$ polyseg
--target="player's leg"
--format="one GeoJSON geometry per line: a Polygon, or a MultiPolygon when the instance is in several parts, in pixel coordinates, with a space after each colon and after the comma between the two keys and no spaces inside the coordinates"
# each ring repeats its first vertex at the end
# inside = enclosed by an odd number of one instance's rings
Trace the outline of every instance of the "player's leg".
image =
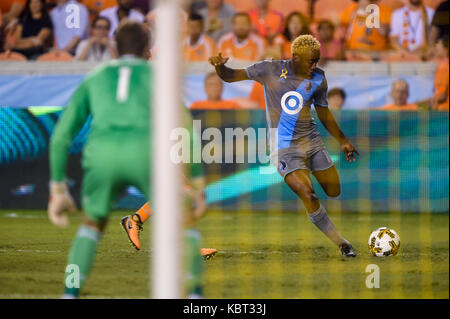
{"type": "Polygon", "coordinates": [[[328,196],[332,197],[336,197],[340,195],[341,190],[340,185],[340,181],[339,176],[337,170],[328,153],[326,149],[322,149],[322,150],[316,153],[311,157],[310,162],[312,173],[321,186],[324,191],[328,196]]]}
{"type": "Polygon", "coordinates": [[[137,249],[135,250],[140,250],[141,246],[139,236],[140,232],[143,228],[142,226],[148,219],[152,215],[152,210],[148,201],[135,213],[131,215],[125,216],[121,219],[121,224],[123,228],[127,234],[131,245],[137,249]]]}
{"type": "MultiPolygon", "coordinates": [[[[137,140],[127,144],[130,149],[128,154],[134,154],[138,152],[140,156],[130,156],[127,160],[127,166],[126,179],[130,185],[136,186],[143,194],[145,198],[149,199],[151,194],[150,185],[150,172],[149,170],[152,165],[150,161],[150,156],[149,152],[142,152],[142,149],[149,149],[149,143],[147,139],[137,140]]],[[[131,215],[125,216],[121,219],[121,224],[128,237],[130,244],[136,248],[136,250],[141,250],[140,233],[143,229],[143,224],[149,219],[152,214],[152,209],[147,201],[138,211],[131,215]]]]}
{"type": "Polygon", "coordinates": [[[312,223],[318,228],[334,243],[341,249],[345,248],[350,245],[346,239],[342,237],[330,219],[325,209],[321,204],[314,190],[310,176],[309,170],[299,169],[286,174],[285,181],[288,185],[299,197],[307,210],[308,216],[312,223]]]}
{"type": "Polygon", "coordinates": [[[132,216],[134,217],[136,221],[140,222],[142,224],[146,222],[152,214],[152,209],[149,202],[147,202],[132,216]]]}
{"type": "Polygon", "coordinates": [[[341,192],[339,175],[335,166],[333,166],[324,170],[318,171],[313,171],[312,173],[326,194],[331,197],[335,197],[339,196],[341,192]]]}
{"type": "Polygon", "coordinates": [[[98,244],[100,241],[107,221],[98,222],[91,220],[85,214],[84,222],[79,228],[72,243],[69,253],[65,276],[65,289],[63,298],[77,298],[83,286],[85,281],[89,274],[94,262],[98,244]],[[77,277],[73,276],[77,273],[77,277]]]}
{"type": "MultiPolygon", "coordinates": [[[[310,166],[312,173],[323,189],[328,196],[335,197],[339,196],[341,191],[340,186],[340,182],[338,173],[330,156],[327,150],[324,148],[310,157],[310,166]]],[[[355,257],[356,254],[351,245],[347,240],[345,243],[340,246],[341,251],[344,256],[351,257],[355,257]]]]}
{"type": "Polygon", "coordinates": [[[183,246],[183,253],[185,274],[186,286],[186,296],[191,299],[200,298],[203,296],[203,267],[202,260],[200,256],[201,233],[193,226],[185,226],[185,229],[183,231],[183,237],[184,241],[183,246]]]}
{"type": "Polygon", "coordinates": [[[82,189],[82,204],[85,214],[83,222],[79,228],[72,243],[69,254],[68,259],[65,276],[65,289],[64,298],[77,298],[93,266],[96,254],[97,248],[102,236],[112,204],[118,193],[120,188],[114,184],[114,176],[107,176],[106,172],[101,169],[85,168],[85,172],[82,189]],[[74,277],[75,274],[79,274],[79,277],[74,277]]]}
{"type": "MultiPolygon", "coordinates": [[[[140,250],[141,246],[140,241],[140,233],[143,229],[143,225],[149,218],[152,214],[152,209],[148,201],[135,213],[131,215],[125,216],[121,219],[121,224],[123,228],[127,234],[131,245],[137,249],[135,250],[140,250]]],[[[206,260],[212,258],[217,252],[217,250],[213,248],[201,248],[200,253],[201,257],[206,260]]]]}
{"type": "MultiPolygon", "coordinates": [[[[202,261],[200,257],[200,253],[201,233],[195,228],[196,220],[192,210],[192,201],[188,199],[182,202],[188,206],[183,207],[183,222],[184,226],[183,233],[183,251],[186,285],[186,295],[190,298],[202,298],[203,278],[203,268],[202,261]]],[[[149,175],[148,165],[144,167],[141,165],[136,165],[136,167],[142,167],[140,171],[136,169],[130,170],[129,180],[143,193],[146,198],[150,198],[151,191],[149,185],[150,176],[149,175]]]]}

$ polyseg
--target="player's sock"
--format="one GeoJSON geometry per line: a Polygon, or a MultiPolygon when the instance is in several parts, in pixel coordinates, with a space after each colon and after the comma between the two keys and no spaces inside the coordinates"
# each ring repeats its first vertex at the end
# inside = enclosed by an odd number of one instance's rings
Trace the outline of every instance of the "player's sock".
{"type": "Polygon", "coordinates": [[[321,204],[318,210],[308,215],[309,219],[332,241],[338,246],[340,246],[344,243],[348,243],[348,241],[343,238],[337,230],[332,222],[329,217],[324,207],[321,204]]]}
{"type": "Polygon", "coordinates": [[[65,295],[70,295],[77,298],[83,284],[89,273],[92,267],[95,257],[98,244],[101,238],[101,233],[95,229],[85,225],[81,225],[73,242],[69,253],[68,264],[66,268],[65,281],[65,295]],[[79,281],[76,279],[79,273],[79,281]]]}
{"type": "Polygon", "coordinates": [[[147,202],[133,215],[133,219],[137,222],[139,222],[143,224],[152,214],[152,211],[150,206],[148,202],[147,202]],[[138,219],[134,218],[137,217],[138,219]]]}
{"type": "Polygon", "coordinates": [[[203,294],[202,278],[203,270],[203,262],[200,256],[200,247],[201,237],[200,233],[197,229],[193,228],[186,228],[184,231],[184,253],[186,272],[185,270],[186,290],[187,296],[201,297],[203,294]]]}

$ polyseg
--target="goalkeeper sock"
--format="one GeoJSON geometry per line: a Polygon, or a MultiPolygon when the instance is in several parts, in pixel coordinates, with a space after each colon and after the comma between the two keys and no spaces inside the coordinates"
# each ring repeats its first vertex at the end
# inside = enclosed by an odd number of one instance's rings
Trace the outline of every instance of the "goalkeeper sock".
{"type": "Polygon", "coordinates": [[[314,223],[316,227],[320,229],[326,236],[338,246],[340,246],[344,243],[348,243],[348,241],[343,238],[339,233],[330,219],[324,207],[321,204],[318,210],[308,215],[308,216],[312,223],[314,223]]]}
{"type": "Polygon", "coordinates": [[[152,215],[152,211],[150,206],[148,202],[147,201],[135,214],[139,219],[140,220],[136,220],[134,215],[133,218],[134,220],[143,223],[152,215]]]}
{"type": "Polygon", "coordinates": [[[185,272],[186,290],[187,296],[202,296],[203,292],[203,287],[202,282],[203,278],[203,262],[200,253],[200,247],[201,237],[200,233],[197,229],[191,228],[186,228],[184,231],[184,255],[186,274],[185,272]]]}
{"type": "Polygon", "coordinates": [[[65,295],[77,297],[92,267],[95,257],[98,244],[101,238],[101,233],[95,229],[85,225],[81,225],[73,242],[69,253],[68,262],[65,275],[65,295]]]}

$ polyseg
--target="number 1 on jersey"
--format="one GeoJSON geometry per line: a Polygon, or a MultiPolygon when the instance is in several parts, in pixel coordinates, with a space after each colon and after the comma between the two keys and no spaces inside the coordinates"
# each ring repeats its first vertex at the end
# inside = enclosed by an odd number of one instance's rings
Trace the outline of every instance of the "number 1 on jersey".
{"type": "Polygon", "coordinates": [[[129,86],[130,79],[131,73],[131,69],[128,67],[121,67],[119,70],[119,76],[118,80],[117,93],[116,97],[118,102],[124,102],[128,100],[129,86]]]}

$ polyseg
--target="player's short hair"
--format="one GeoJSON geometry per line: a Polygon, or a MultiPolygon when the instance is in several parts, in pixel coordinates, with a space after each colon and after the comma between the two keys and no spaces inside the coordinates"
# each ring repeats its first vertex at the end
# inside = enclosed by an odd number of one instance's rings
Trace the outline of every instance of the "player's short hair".
{"type": "Polygon", "coordinates": [[[291,50],[292,54],[300,55],[305,52],[308,51],[313,51],[313,55],[320,59],[320,42],[313,36],[309,34],[305,35],[301,35],[296,38],[292,43],[291,46],[291,50]]]}
{"type": "Polygon", "coordinates": [[[143,25],[137,22],[133,21],[126,21],[121,23],[115,35],[115,39],[117,44],[117,48],[119,55],[129,54],[133,54],[139,56],[143,54],[145,49],[149,46],[150,40],[150,31],[143,25]]]}
{"type": "Polygon", "coordinates": [[[334,96],[335,95],[339,95],[344,101],[346,98],[346,94],[344,90],[340,88],[331,88],[328,93],[328,97],[334,96]]]}

